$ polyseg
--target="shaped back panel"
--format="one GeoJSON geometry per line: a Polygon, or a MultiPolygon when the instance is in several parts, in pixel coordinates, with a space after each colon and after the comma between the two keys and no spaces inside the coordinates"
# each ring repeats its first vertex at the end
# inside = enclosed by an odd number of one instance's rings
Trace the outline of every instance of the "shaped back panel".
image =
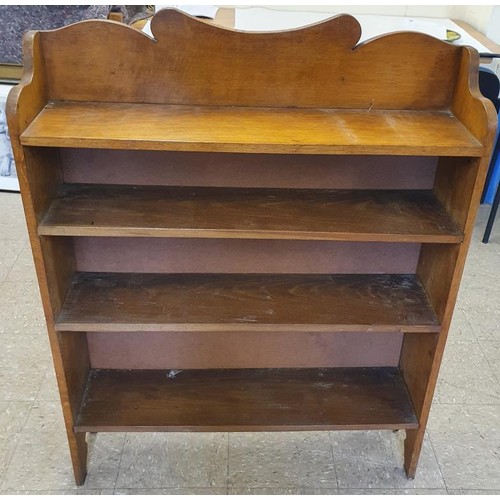
{"type": "Polygon", "coordinates": [[[152,20],[153,39],[127,26],[109,21],[86,21],[57,30],[40,33],[47,85],[48,99],[53,100],[245,106],[350,108],[363,109],[450,109],[463,49],[422,34],[406,32],[386,35],[357,46],[362,28],[352,16],[343,15],[300,29],[279,32],[257,33],[230,30],[203,22],[175,10],[162,10],[152,20]]]}

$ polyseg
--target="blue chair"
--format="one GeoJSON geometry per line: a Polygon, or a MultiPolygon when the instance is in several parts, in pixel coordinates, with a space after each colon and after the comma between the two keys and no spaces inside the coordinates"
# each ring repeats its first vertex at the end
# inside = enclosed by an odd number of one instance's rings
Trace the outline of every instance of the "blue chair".
{"type": "MultiPolygon", "coordinates": [[[[481,67],[479,71],[479,86],[482,94],[486,97],[491,100],[494,105],[498,114],[500,107],[500,101],[499,97],[500,89],[500,81],[496,74],[488,68],[481,67]]],[[[498,130],[491,161],[481,199],[481,203],[485,202],[487,192],[489,191],[491,182],[495,182],[495,175],[497,166],[499,161],[500,143],[498,139],[498,130]]],[[[493,225],[500,202],[500,184],[497,185],[490,213],[483,238],[483,243],[488,243],[493,225]]]]}

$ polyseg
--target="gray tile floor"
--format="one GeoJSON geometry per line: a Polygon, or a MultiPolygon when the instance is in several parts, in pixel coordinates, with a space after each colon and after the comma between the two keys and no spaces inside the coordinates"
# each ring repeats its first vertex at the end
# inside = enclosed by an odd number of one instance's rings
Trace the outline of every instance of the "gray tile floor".
{"type": "Polygon", "coordinates": [[[208,494],[245,493],[416,493],[427,494],[500,493],[500,286],[500,216],[489,245],[483,245],[480,240],[489,207],[481,208],[445,356],[416,479],[408,482],[402,470],[402,433],[385,432],[192,434],[186,433],[158,434],[91,434],[89,474],[85,487],[77,489],[74,485],[69,456],[41,308],[19,194],[0,193],[0,361],[0,493],[107,493],[126,494],[203,493],[208,494]]]}

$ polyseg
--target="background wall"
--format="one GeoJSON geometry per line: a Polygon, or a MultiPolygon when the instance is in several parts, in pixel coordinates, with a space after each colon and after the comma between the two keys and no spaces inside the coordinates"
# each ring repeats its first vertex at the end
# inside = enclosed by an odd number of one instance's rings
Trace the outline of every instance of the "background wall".
{"type": "MultiPolygon", "coordinates": [[[[373,14],[398,16],[421,17],[451,18],[467,22],[480,31],[486,34],[488,30],[495,31],[496,26],[497,37],[500,37],[500,6],[484,5],[473,6],[471,5],[412,5],[408,6],[400,5],[381,6],[373,5],[364,6],[352,5],[329,5],[317,6],[311,5],[275,6],[270,6],[258,5],[261,7],[277,10],[341,13],[358,14],[373,14]],[[495,26],[489,26],[491,25],[492,17],[496,20],[495,26]]],[[[238,5],[238,8],[253,7],[253,6],[244,6],[238,5]]]]}
{"type": "Polygon", "coordinates": [[[493,6],[491,17],[486,33],[489,38],[499,44],[500,44],[500,6],[493,6]]]}

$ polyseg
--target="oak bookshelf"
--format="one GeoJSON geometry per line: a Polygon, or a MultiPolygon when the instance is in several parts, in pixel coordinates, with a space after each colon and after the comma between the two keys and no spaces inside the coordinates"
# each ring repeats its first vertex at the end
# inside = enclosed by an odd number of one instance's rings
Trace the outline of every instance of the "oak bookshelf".
{"type": "Polygon", "coordinates": [[[402,429],[406,430],[404,466],[408,477],[414,477],[440,365],[489,158],[497,118],[491,105],[480,95],[477,84],[478,55],[473,49],[455,46],[417,33],[394,33],[357,46],[361,30],[354,17],[343,15],[301,29],[271,33],[245,33],[211,25],[174,10],[163,10],[151,22],[156,40],[113,21],[87,21],[52,31],[27,33],[24,40],[25,74],[8,99],[8,117],[27,222],[46,317],[76,482],[83,485],[87,469],[86,433],[117,431],[274,431],[363,429],[402,429]]]}

